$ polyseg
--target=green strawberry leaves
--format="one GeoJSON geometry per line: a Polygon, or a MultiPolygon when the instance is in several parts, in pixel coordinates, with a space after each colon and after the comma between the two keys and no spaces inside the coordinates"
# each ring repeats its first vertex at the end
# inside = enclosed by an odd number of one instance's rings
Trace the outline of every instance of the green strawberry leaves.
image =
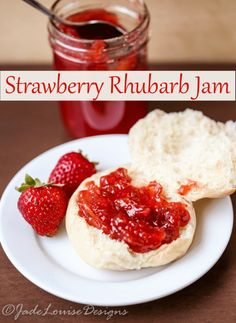
{"type": "Polygon", "coordinates": [[[98,164],[99,166],[99,162],[95,161],[90,161],[86,153],[85,155],[81,149],[79,149],[78,152],[80,154],[91,163],[96,167],[98,164]]]}
{"type": "Polygon", "coordinates": [[[39,188],[40,187],[47,186],[47,184],[43,183],[37,178],[33,179],[30,175],[26,174],[25,177],[25,182],[21,184],[21,186],[20,187],[16,187],[16,189],[18,192],[22,192],[30,188],[31,187],[39,188]]]}
{"type": "Polygon", "coordinates": [[[38,178],[33,179],[30,175],[26,174],[25,177],[25,182],[20,185],[22,186],[14,188],[21,193],[28,189],[32,187],[37,188],[49,186],[58,186],[62,187],[64,185],[59,184],[49,183],[48,184],[40,181],[38,178]]]}

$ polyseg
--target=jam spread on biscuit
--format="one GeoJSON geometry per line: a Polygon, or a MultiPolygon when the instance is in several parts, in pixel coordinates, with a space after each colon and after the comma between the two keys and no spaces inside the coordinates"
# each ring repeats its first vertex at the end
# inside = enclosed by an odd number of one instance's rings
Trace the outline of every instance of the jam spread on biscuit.
{"type": "Polygon", "coordinates": [[[79,192],[77,197],[77,201],[79,208],[79,215],[83,217],[89,225],[101,230],[112,239],[125,242],[131,251],[138,253],[142,253],[157,249],[162,245],[166,243],[170,243],[179,237],[181,228],[185,227],[190,219],[190,215],[184,203],[178,202],[170,202],[165,199],[162,186],[155,181],[151,182],[146,186],[140,187],[136,187],[131,184],[131,178],[125,168],[120,168],[113,172],[100,178],[100,186],[96,185],[94,181],[91,181],[86,184],[86,189],[79,192]]]}
{"type": "Polygon", "coordinates": [[[181,185],[178,190],[177,189],[178,194],[182,195],[186,195],[193,189],[197,187],[197,182],[192,180],[189,180],[187,184],[181,185]]]}

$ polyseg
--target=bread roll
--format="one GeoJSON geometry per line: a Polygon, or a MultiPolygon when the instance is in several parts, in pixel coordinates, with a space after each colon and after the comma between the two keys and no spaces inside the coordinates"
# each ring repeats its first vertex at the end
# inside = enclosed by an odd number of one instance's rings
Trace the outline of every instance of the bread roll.
{"type": "Polygon", "coordinates": [[[195,201],[205,197],[215,198],[222,197],[233,193],[236,189],[236,123],[232,121],[225,123],[217,122],[203,115],[201,112],[188,109],[183,112],[170,113],[166,113],[160,110],[155,110],[139,121],[134,125],[129,134],[129,144],[132,162],[132,167],[141,173],[148,180],[154,178],[163,186],[170,196],[178,191],[181,185],[187,185],[191,180],[197,183],[186,195],[189,201],[195,201]]]}
{"type": "Polygon", "coordinates": [[[236,123],[229,121],[225,124],[211,120],[200,112],[191,110],[177,113],[166,113],[160,110],[155,110],[135,124],[129,134],[129,146],[131,154],[131,164],[126,167],[132,179],[133,186],[143,186],[154,180],[162,185],[167,199],[185,203],[190,215],[190,222],[181,229],[179,238],[154,250],[144,253],[136,253],[130,250],[127,244],[111,238],[100,230],[87,224],[83,217],[79,216],[79,210],[76,200],[79,191],[84,189],[87,181],[93,180],[98,184],[100,177],[113,171],[111,170],[96,174],[83,182],[71,198],[66,215],[66,227],[69,238],[78,254],[82,259],[93,267],[117,270],[138,269],[146,267],[153,267],[166,264],[184,255],[191,244],[196,226],[195,214],[192,202],[205,197],[220,197],[228,195],[236,190],[236,123]]]}

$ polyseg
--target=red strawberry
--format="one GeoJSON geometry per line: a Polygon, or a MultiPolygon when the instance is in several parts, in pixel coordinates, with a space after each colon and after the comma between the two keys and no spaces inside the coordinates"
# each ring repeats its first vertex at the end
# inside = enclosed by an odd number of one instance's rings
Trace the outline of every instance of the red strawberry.
{"type": "Polygon", "coordinates": [[[18,188],[16,188],[21,194],[18,201],[18,207],[24,218],[33,228],[39,235],[45,236],[53,236],[57,231],[59,226],[65,215],[67,207],[68,202],[68,198],[64,191],[62,187],[41,183],[38,179],[34,179],[27,174],[25,177],[25,182],[18,188]]]}
{"type": "Polygon", "coordinates": [[[71,152],[62,156],[53,170],[49,178],[49,183],[63,184],[63,187],[69,198],[80,184],[85,179],[96,173],[95,164],[91,162],[80,152],[71,152]]]}

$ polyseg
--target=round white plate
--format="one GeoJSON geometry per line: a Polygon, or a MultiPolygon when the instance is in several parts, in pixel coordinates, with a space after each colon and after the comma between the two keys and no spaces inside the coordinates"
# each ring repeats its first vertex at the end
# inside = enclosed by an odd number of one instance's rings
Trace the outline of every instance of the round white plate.
{"type": "Polygon", "coordinates": [[[83,262],[76,254],[69,242],[63,224],[57,236],[50,238],[37,236],[17,210],[17,200],[20,194],[13,189],[22,182],[26,173],[46,181],[52,168],[61,155],[67,152],[81,149],[88,155],[91,160],[99,161],[100,170],[120,165],[129,161],[129,156],[126,135],[107,135],[105,136],[90,137],[66,143],[44,153],[31,161],[18,172],[8,185],[1,199],[0,212],[0,229],[2,246],[13,265],[29,280],[46,291],[62,298],[79,303],[104,306],[120,306],[140,303],[160,298],[171,294],[187,286],[197,280],[209,270],[221,256],[230,238],[233,222],[233,212],[230,197],[214,200],[204,200],[196,204],[197,220],[197,228],[194,240],[190,249],[184,257],[168,265],[157,268],[121,272],[95,269],[83,262]]]}

